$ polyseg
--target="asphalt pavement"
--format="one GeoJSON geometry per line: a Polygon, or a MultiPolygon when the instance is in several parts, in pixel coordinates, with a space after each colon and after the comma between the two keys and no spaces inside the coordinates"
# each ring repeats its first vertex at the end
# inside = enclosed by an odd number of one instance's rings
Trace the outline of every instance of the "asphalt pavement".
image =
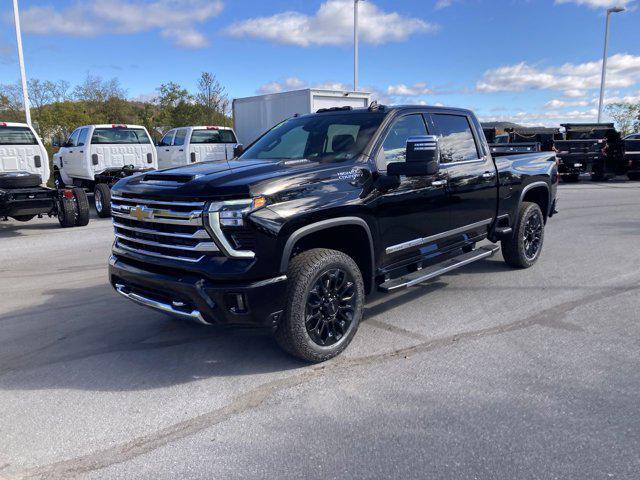
{"type": "Polygon", "coordinates": [[[511,270],[498,255],[401,293],[369,298],[363,323],[350,348],[339,358],[318,366],[305,365],[281,352],[267,333],[248,330],[223,330],[182,323],[122,299],[108,286],[106,266],[113,235],[110,220],[94,218],[86,229],[59,229],[56,219],[0,223],[0,479],[250,479],[254,478],[359,479],[640,479],[640,182],[620,182],[560,185],[560,213],[548,222],[542,259],[530,270],[511,270]]]}

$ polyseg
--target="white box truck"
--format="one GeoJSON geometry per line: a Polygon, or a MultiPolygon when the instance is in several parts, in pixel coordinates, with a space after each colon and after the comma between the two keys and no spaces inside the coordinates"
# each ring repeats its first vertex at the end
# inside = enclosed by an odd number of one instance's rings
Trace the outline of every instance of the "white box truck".
{"type": "Polygon", "coordinates": [[[349,106],[355,108],[365,108],[369,106],[371,93],[316,89],[304,89],[300,90],[233,99],[233,108],[234,130],[238,138],[238,143],[246,147],[268,130],[280,122],[297,114],[303,115],[315,112],[321,109],[349,106]]]}

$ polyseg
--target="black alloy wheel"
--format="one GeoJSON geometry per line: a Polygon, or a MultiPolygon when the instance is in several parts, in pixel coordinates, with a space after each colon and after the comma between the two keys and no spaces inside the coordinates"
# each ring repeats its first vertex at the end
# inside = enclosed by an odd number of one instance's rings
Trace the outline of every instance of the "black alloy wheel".
{"type": "Polygon", "coordinates": [[[310,290],[307,298],[305,323],[307,332],[312,341],[322,347],[331,346],[339,342],[349,331],[353,323],[356,306],[356,295],[355,280],[347,271],[338,268],[325,271],[319,276],[310,290]]]}
{"type": "Polygon", "coordinates": [[[528,218],[525,224],[524,229],[523,241],[524,243],[524,252],[526,257],[529,261],[533,261],[538,254],[542,242],[543,230],[544,226],[540,211],[534,211],[528,218]]]}

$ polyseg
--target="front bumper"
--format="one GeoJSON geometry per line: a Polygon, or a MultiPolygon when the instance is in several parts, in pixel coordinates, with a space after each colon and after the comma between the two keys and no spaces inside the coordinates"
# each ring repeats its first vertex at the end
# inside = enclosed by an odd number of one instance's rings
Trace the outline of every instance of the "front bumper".
{"type": "Polygon", "coordinates": [[[135,265],[124,258],[112,255],[109,262],[109,274],[110,282],[117,292],[135,302],[172,316],[205,324],[265,327],[276,327],[285,308],[286,276],[281,276],[264,280],[244,283],[221,283],[182,273],[178,276],[167,272],[160,273],[148,270],[141,266],[135,265]]]}

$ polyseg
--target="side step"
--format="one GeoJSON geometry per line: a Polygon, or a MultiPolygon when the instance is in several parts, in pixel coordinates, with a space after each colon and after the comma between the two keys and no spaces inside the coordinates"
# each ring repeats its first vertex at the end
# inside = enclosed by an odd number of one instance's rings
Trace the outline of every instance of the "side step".
{"type": "Polygon", "coordinates": [[[384,292],[391,292],[404,288],[414,286],[423,282],[441,275],[479,260],[490,257],[496,253],[500,247],[495,244],[490,246],[482,246],[472,251],[444,261],[401,277],[389,280],[381,284],[378,288],[384,292]]]}

